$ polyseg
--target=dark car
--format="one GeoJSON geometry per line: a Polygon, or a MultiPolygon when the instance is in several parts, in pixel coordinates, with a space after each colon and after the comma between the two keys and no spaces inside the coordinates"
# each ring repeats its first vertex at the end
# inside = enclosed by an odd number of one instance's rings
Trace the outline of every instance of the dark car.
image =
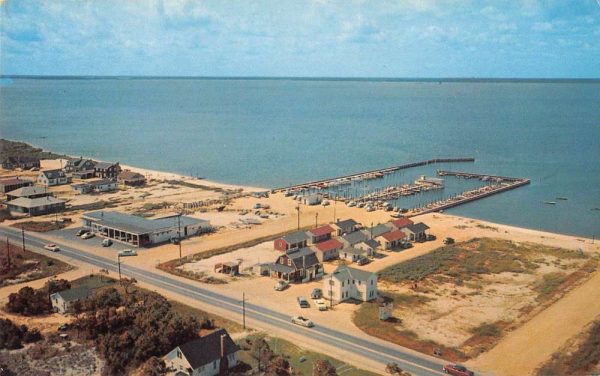
{"type": "Polygon", "coordinates": [[[81,236],[89,231],[85,229],[81,229],[76,232],[76,236],[81,236]]]}
{"type": "Polygon", "coordinates": [[[474,376],[474,372],[468,370],[465,366],[457,364],[448,364],[443,367],[443,371],[448,374],[455,376],[474,376]]]}
{"type": "Polygon", "coordinates": [[[305,299],[307,298],[302,297],[298,297],[297,299],[298,303],[301,308],[308,308],[310,307],[309,302],[305,299]]]}
{"type": "Polygon", "coordinates": [[[428,234],[427,237],[427,241],[435,241],[437,239],[435,235],[431,234],[428,234]]]}
{"type": "Polygon", "coordinates": [[[314,299],[318,299],[322,297],[322,290],[319,288],[315,288],[311,293],[311,298],[314,299]]]}

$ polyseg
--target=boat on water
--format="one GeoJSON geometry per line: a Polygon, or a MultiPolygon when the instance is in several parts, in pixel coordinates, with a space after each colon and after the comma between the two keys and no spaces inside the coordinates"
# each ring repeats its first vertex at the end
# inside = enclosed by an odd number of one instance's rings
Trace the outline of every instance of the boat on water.
{"type": "Polygon", "coordinates": [[[552,205],[556,205],[556,202],[554,201],[544,201],[544,204],[552,205]]]}
{"type": "Polygon", "coordinates": [[[562,201],[567,200],[569,199],[566,197],[557,197],[557,200],[564,200],[562,201]]]}

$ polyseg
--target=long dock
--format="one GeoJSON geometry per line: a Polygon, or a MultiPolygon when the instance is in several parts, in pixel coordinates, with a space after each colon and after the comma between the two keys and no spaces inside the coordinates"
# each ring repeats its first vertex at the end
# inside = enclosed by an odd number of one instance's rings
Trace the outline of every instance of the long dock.
{"type": "Polygon", "coordinates": [[[291,190],[295,190],[311,188],[319,188],[326,185],[338,183],[345,180],[350,181],[359,178],[363,178],[370,175],[391,173],[399,170],[439,163],[452,163],[475,162],[475,158],[438,158],[429,160],[393,166],[385,168],[356,173],[328,179],[318,180],[300,184],[272,189],[271,193],[276,193],[291,190]]]}
{"type": "Polygon", "coordinates": [[[477,200],[496,194],[500,193],[530,184],[530,179],[499,176],[452,171],[438,171],[438,175],[443,176],[454,176],[466,178],[477,178],[484,181],[491,181],[497,184],[491,185],[464,192],[457,196],[430,204],[423,208],[412,209],[406,216],[409,217],[443,210],[477,200]]]}

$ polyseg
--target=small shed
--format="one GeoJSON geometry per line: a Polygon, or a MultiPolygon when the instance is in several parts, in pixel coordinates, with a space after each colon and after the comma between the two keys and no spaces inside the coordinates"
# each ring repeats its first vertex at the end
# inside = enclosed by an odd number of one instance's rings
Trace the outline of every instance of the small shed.
{"type": "Polygon", "coordinates": [[[218,273],[233,275],[238,275],[239,273],[239,264],[234,262],[226,262],[222,263],[216,263],[214,267],[214,271],[218,273]]]}

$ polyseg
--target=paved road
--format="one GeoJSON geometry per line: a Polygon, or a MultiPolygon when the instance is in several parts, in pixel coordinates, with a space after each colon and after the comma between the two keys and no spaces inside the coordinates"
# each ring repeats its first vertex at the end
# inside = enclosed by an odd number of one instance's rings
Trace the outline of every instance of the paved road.
{"type": "MultiPolygon", "coordinates": [[[[403,369],[415,375],[443,375],[440,362],[425,356],[422,357],[409,351],[402,351],[398,346],[388,347],[372,341],[357,337],[319,325],[309,329],[296,326],[290,323],[290,315],[278,312],[250,303],[246,303],[246,316],[268,326],[271,325],[296,334],[348,352],[348,359],[354,354],[367,357],[383,364],[395,362],[403,369]]],[[[241,301],[170,277],[122,263],[121,268],[122,274],[181,295],[192,297],[201,302],[221,308],[237,314],[242,315],[241,301]]],[[[58,243],[63,255],[99,268],[105,268],[114,272],[118,269],[115,261],[58,243]]],[[[34,250],[42,250],[47,242],[28,232],[25,237],[26,245],[34,250]]],[[[3,236],[8,236],[17,242],[21,242],[21,232],[16,229],[1,227],[0,232],[3,236]]]]}

